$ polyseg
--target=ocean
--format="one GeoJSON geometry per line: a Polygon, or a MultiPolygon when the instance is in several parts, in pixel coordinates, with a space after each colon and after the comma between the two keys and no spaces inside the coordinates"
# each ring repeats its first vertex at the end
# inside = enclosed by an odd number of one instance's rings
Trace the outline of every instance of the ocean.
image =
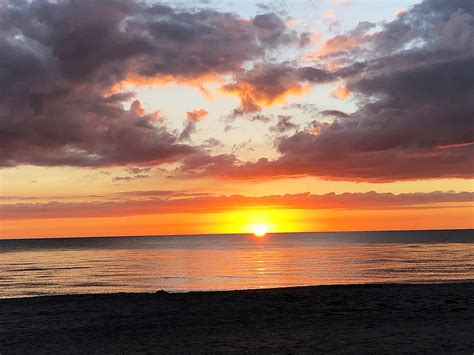
{"type": "Polygon", "coordinates": [[[330,233],[297,233],[271,234],[261,238],[250,235],[205,235],[109,237],[0,240],[0,298],[26,297],[45,295],[124,292],[153,292],[161,289],[170,292],[247,289],[312,285],[374,283],[429,283],[474,281],[474,230],[442,230],[436,231],[340,232],[330,233]]]}

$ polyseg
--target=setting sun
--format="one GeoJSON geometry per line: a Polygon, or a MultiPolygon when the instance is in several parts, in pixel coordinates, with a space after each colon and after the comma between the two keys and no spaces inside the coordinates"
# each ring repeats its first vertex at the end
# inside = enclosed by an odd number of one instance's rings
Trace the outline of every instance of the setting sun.
{"type": "Polygon", "coordinates": [[[253,232],[256,237],[262,237],[266,235],[268,231],[268,229],[267,225],[263,224],[257,224],[252,227],[253,232]]]}

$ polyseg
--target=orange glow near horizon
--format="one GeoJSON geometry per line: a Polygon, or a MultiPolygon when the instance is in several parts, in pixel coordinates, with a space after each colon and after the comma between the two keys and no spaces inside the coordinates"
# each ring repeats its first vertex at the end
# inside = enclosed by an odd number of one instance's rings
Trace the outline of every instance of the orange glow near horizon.
{"type": "MultiPolygon", "coordinates": [[[[239,234],[261,246],[278,233],[403,230],[474,229],[474,140],[469,119],[473,101],[463,79],[469,78],[467,61],[473,44],[465,40],[465,13],[446,6],[426,6],[432,16],[424,16],[417,1],[369,6],[362,1],[322,0],[317,8],[296,0],[282,12],[272,6],[262,12],[265,6],[214,1],[189,8],[172,1],[160,10],[151,1],[133,2],[134,6],[122,6],[120,2],[92,0],[79,9],[73,2],[30,0],[27,6],[13,6],[17,17],[13,33],[0,25],[0,32],[22,61],[8,60],[4,70],[9,73],[7,85],[0,82],[2,96],[9,97],[0,104],[3,143],[0,156],[0,239],[57,238],[114,236],[239,234]],[[390,31],[410,21],[410,36],[381,47],[382,39],[390,37],[390,31]],[[454,47],[444,52],[442,60],[433,62],[432,55],[447,36],[455,39],[454,47]],[[49,10],[67,13],[59,29],[54,18],[42,18],[49,10]],[[63,49],[61,28],[74,30],[63,49]],[[37,38],[29,23],[41,23],[41,37],[37,38]],[[424,90],[426,75],[436,90],[424,90]],[[82,13],[94,10],[96,15],[87,20],[82,13]],[[38,67],[34,53],[45,53],[38,67]]],[[[12,9],[0,5],[0,18],[11,16],[12,9]]]]}
{"type": "Polygon", "coordinates": [[[440,208],[384,210],[340,210],[263,209],[244,209],[236,211],[209,213],[179,213],[162,215],[158,214],[147,215],[83,218],[53,218],[14,220],[4,220],[0,225],[0,238],[37,238],[60,237],[117,236],[198,234],[240,234],[254,235],[255,225],[264,225],[268,233],[304,232],[347,231],[438,229],[468,229],[474,227],[471,207],[440,207],[440,208]]]}

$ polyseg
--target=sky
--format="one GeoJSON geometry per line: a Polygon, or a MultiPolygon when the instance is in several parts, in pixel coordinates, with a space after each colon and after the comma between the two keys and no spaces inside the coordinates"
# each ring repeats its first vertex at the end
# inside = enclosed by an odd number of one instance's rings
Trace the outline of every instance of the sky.
{"type": "Polygon", "coordinates": [[[327,231],[473,228],[474,98],[473,6],[470,0],[383,1],[379,0],[195,1],[139,2],[130,0],[28,1],[2,0],[0,10],[0,238],[227,233],[327,231]]]}

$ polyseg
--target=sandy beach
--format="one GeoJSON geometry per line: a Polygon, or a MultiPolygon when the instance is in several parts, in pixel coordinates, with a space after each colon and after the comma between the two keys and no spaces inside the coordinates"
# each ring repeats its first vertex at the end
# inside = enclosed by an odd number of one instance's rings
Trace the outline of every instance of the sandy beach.
{"type": "Polygon", "coordinates": [[[0,300],[0,354],[50,352],[56,353],[181,352],[375,352],[440,352],[473,354],[474,346],[474,283],[456,283],[452,284],[403,285],[399,284],[372,285],[326,286],[222,292],[196,292],[177,294],[162,292],[143,294],[117,294],[58,296],[0,300]]]}

